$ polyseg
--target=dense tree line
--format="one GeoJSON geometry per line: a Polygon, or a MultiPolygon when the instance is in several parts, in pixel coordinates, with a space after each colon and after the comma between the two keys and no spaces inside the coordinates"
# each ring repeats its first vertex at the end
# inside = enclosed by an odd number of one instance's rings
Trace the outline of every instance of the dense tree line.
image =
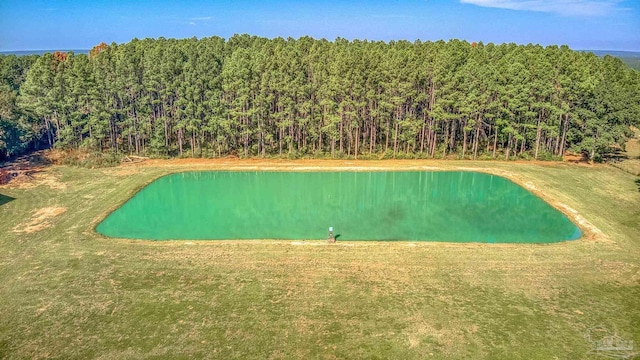
{"type": "Polygon", "coordinates": [[[41,133],[37,119],[31,117],[17,105],[17,101],[20,87],[25,80],[27,71],[32,64],[37,60],[37,56],[25,56],[21,57],[11,56],[0,56],[0,160],[9,156],[19,154],[30,150],[38,143],[38,139],[41,133]]]}
{"type": "Polygon", "coordinates": [[[159,38],[96,46],[89,54],[57,53],[25,58],[1,57],[0,153],[11,154],[35,144],[142,155],[187,156],[282,156],[381,157],[542,158],[558,157],[570,149],[596,159],[621,146],[630,134],[629,126],[640,124],[640,72],[628,68],[617,58],[573,51],[566,47],[527,45],[470,43],[458,40],[431,42],[375,42],[363,41],[266,38],[238,35],[226,40],[218,37],[179,40],[159,38]]]}

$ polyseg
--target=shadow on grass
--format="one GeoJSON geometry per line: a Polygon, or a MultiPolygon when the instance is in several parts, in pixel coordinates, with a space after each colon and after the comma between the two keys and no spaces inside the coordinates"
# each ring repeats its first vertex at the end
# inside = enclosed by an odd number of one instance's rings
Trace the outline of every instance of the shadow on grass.
{"type": "MultiPolygon", "coordinates": [[[[636,179],[638,180],[635,180],[635,182],[638,187],[638,191],[640,191],[640,179],[636,179]]],[[[1,200],[0,203],[1,205],[1,200]]]]}
{"type": "Polygon", "coordinates": [[[14,200],[16,199],[2,194],[0,194],[0,206],[1,206],[14,200]]]}

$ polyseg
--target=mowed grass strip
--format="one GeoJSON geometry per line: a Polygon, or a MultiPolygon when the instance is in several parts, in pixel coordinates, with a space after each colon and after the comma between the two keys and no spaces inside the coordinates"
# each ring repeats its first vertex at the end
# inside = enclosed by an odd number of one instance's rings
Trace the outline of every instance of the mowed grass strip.
{"type": "MultiPolygon", "coordinates": [[[[208,168],[191,165],[125,167],[107,170],[51,167],[28,183],[0,187],[3,198],[0,208],[0,358],[178,358],[187,357],[234,358],[488,358],[521,359],[586,358],[591,346],[584,337],[586,330],[601,324],[628,340],[640,341],[640,196],[633,176],[613,167],[557,164],[481,162],[361,162],[355,166],[385,166],[395,170],[420,165],[452,169],[474,169],[502,174],[531,187],[552,203],[565,205],[600,231],[577,241],[546,245],[517,245],[361,242],[329,244],[315,241],[261,241],[157,242],[111,239],[98,236],[92,229],[103,217],[152,180],[169,172],[208,168]],[[26,231],[27,225],[42,224],[26,231]]],[[[290,166],[307,166],[303,161],[290,166]]]]}

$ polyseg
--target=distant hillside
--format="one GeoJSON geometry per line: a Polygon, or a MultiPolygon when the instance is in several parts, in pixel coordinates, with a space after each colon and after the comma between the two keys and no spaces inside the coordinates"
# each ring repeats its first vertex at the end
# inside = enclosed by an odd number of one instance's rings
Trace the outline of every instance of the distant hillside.
{"type": "Polygon", "coordinates": [[[87,49],[75,49],[71,50],[31,50],[9,51],[0,51],[0,55],[14,55],[19,56],[38,55],[42,55],[46,53],[52,53],[57,51],[68,52],[73,52],[76,54],[88,54],[89,50],[87,49]]]}
{"type": "Polygon", "coordinates": [[[640,71],[640,58],[620,58],[621,60],[631,68],[636,70],[640,71]]]}
{"type": "Polygon", "coordinates": [[[610,55],[616,57],[623,58],[621,57],[630,58],[640,58],[640,52],[625,51],[595,50],[581,50],[584,51],[589,52],[593,52],[595,55],[600,56],[610,55]]]}
{"type": "Polygon", "coordinates": [[[640,52],[622,51],[597,50],[581,50],[587,52],[591,52],[600,57],[604,57],[606,55],[614,56],[622,60],[625,64],[634,69],[640,71],[640,52]]]}

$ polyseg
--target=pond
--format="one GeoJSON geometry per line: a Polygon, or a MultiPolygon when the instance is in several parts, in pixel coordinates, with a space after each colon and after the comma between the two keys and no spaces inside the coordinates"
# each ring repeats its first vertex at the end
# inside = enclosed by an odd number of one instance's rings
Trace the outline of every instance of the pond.
{"type": "Polygon", "coordinates": [[[161,177],[144,188],[97,226],[96,231],[108,237],[157,240],[275,239],[326,239],[329,227],[333,227],[338,241],[349,240],[474,242],[491,243],[549,243],[581,238],[581,231],[566,216],[520,186],[500,176],[474,172],[243,172],[212,171],[179,173],[161,177]]]}

